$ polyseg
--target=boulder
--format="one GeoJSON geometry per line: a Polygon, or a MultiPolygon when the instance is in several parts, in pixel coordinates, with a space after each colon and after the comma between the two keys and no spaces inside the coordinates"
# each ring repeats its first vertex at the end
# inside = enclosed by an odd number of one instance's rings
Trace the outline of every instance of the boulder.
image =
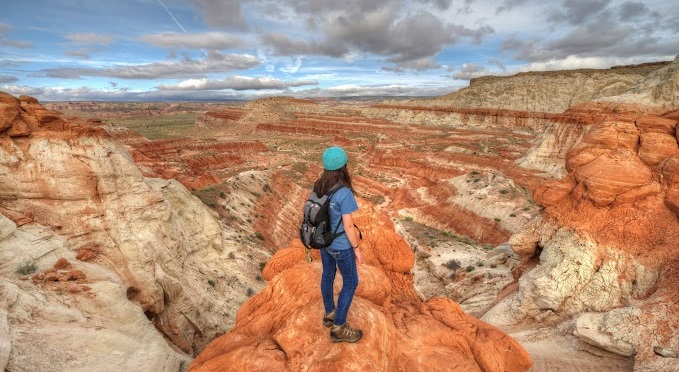
{"type": "Polygon", "coordinates": [[[577,318],[575,330],[574,329],[573,334],[582,340],[590,344],[623,356],[632,356],[636,353],[633,344],[619,338],[614,335],[603,332],[600,327],[605,315],[600,313],[583,313],[577,318]]]}

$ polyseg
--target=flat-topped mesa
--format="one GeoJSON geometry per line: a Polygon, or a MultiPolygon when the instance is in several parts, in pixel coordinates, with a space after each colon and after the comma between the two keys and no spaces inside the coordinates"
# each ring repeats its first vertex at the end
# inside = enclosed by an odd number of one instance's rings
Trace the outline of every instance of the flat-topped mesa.
{"type": "Polygon", "coordinates": [[[661,69],[667,68],[669,61],[648,64],[625,66],[608,69],[585,69],[520,73],[515,75],[505,77],[491,76],[474,79],[470,82],[470,86],[429,101],[412,101],[416,105],[439,106],[465,108],[488,108],[557,113],[562,112],[575,104],[621,95],[661,69]]]}
{"type": "MultiPolygon", "coordinates": [[[[364,338],[356,344],[335,344],[330,341],[328,329],[322,325],[323,306],[319,286],[322,271],[318,251],[313,251],[314,262],[306,264],[304,249],[297,240],[275,254],[267,264],[263,273],[269,282],[265,289],[241,306],[233,330],[210,343],[189,368],[191,372],[240,370],[261,371],[322,371],[346,369],[357,370],[496,371],[523,371],[531,368],[531,359],[519,344],[498,329],[463,313],[457,304],[450,299],[439,297],[423,302],[415,291],[411,272],[415,256],[403,239],[396,233],[390,220],[360,200],[361,208],[355,218],[365,234],[363,243],[364,263],[358,267],[360,282],[347,321],[364,331],[364,338]]],[[[336,294],[341,283],[336,283],[336,294]]]]}

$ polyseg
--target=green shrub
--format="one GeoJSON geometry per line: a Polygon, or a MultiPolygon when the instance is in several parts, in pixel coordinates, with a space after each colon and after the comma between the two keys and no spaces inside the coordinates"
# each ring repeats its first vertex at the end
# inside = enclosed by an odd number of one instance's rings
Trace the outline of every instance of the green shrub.
{"type": "Polygon", "coordinates": [[[22,262],[19,266],[16,271],[18,274],[25,275],[31,274],[37,270],[37,266],[34,260],[29,260],[22,262]]]}
{"type": "Polygon", "coordinates": [[[413,221],[413,217],[411,216],[406,216],[402,219],[405,221],[413,221]]]}
{"type": "Polygon", "coordinates": [[[466,271],[469,272],[473,271],[475,268],[474,266],[470,265],[466,267],[466,271]]]}
{"type": "Polygon", "coordinates": [[[450,260],[444,264],[447,268],[454,271],[460,268],[461,266],[460,261],[456,259],[452,259],[450,260]]]}

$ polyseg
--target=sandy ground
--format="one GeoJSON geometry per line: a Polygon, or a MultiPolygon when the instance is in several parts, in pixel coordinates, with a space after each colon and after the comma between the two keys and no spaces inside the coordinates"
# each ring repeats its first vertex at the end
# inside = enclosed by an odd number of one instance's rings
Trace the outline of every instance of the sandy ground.
{"type": "Polygon", "coordinates": [[[570,328],[568,324],[564,324],[556,328],[549,326],[538,328],[534,325],[522,325],[499,327],[520,343],[532,357],[534,365],[531,371],[538,372],[546,371],[551,372],[568,372],[583,371],[612,372],[633,371],[634,358],[617,355],[584,343],[570,333],[570,328]]]}

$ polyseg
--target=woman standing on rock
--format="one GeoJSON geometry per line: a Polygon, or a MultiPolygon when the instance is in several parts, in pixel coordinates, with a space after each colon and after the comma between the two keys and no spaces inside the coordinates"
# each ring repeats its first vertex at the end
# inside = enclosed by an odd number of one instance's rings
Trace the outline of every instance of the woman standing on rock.
{"type": "Polygon", "coordinates": [[[333,342],[356,342],[362,338],[363,331],[352,328],[346,321],[347,315],[355,293],[358,283],[357,265],[361,263],[362,257],[359,245],[360,243],[352,217],[352,213],[358,210],[349,173],[346,166],[348,161],[346,152],[341,147],[329,147],[324,153],[322,158],[324,171],[320,178],[314,183],[314,189],[318,195],[324,195],[331,192],[329,208],[330,225],[338,233],[345,231],[340,236],[336,237],[328,247],[320,250],[323,270],[321,282],[321,289],[325,310],[323,322],[324,326],[331,327],[330,336],[333,342]],[[340,272],[343,280],[343,286],[339,295],[337,305],[334,304],[333,285],[337,268],[340,272]]]}

